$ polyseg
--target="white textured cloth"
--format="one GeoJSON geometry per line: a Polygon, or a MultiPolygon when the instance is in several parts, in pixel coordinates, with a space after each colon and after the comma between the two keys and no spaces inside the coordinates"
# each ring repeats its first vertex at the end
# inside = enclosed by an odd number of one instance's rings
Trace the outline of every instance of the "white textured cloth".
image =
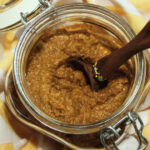
{"type": "MultiPolygon", "coordinates": [[[[13,47],[16,45],[19,38],[19,33],[17,30],[10,32],[4,33],[0,33],[0,150],[54,150],[59,149],[61,150],[61,146],[53,141],[30,129],[22,124],[13,117],[10,113],[5,103],[4,92],[4,86],[5,76],[8,70],[12,64],[14,51],[13,47]]],[[[87,2],[103,6],[113,11],[119,15],[125,18],[135,31],[137,34],[149,19],[150,21],[150,1],[148,0],[91,0],[83,0],[83,2],[87,2]]],[[[150,143],[150,97],[149,92],[145,102],[141,106],[139,111],[139,115],[140,115],[143,121],[145,126],[143,135],[148,139],[150,143]]],[[[133,150],[138,146],[137,140],[134,135],[132,127],[127,134],[127,138],[118,146],[122,150],[133,150]]],[[[53,3],[61,4],[65,3],[78,2],[82,2],[82,0],[53,0],[53,3]]],[[[4,1],[5,0],[0,0],[0,6],[4,1]]],[[[150,149],[150,145],[147,149],[148,150],[150,149]]]]}

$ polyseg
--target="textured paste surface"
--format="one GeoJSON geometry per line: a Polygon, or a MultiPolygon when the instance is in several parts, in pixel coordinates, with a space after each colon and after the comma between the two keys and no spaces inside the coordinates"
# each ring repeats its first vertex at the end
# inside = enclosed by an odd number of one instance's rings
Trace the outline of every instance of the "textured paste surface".
{"type": "Polygon", "coordinates": [[[72,124],[79,124],[92,123],[103,119],[109,116],[119,108],[123,103],[125,99],[128,92],[129,86],[129,81],[127,76],[122,69],[118,70],[109,78],[107,87],[98,91],[99,92],[93,92],[90,87],[87,83],[86,78],[82,71],[72,69],[66,62],[66,59],[72,56],[80,57],[85,58],[89,58],[93,63],[99,59],[112,52],[111,51],[119,49],[122,45],[120,41],[116,38],[109,34],[101,28],[95,25],[92,25],[85,23],[82,24],[70,25],[71,26],[64,27],[51,31],[42,37],[37,43],[29,57],[29,62],[27,67],[26,78],[29,93],[33,96],[33,101],[36,106],[45,113],[54,119],[72,124]]]}

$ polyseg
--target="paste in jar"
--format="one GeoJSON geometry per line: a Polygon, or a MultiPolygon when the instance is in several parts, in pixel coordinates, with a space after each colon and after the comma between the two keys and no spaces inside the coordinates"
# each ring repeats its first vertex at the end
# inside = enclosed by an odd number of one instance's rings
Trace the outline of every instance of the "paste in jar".
{"type": "Polygon", "coordinates": [[[29,57],[25,79],[26,77],[27,87],[29,92],[32,96],[32,100],[35,105],[42,111],[46,114],[55,119],[64,122],[71,124],[82,124],[93,123],[99,121],[108,117],[122,106],[127,95],[129,88],[129,81],[127,73],[121,68],[126,68],[125,64],[109,77],[107,86],[97,92],[92,91],[89,84],[88,84],[85,76],[81,70],[76,70],[69,66],[66,62],[67,59],[71,57],[81,57],[86,59],[88,58],[93,64],[99,59],[122,47],[121,41],[106,31],[102,28],[98,26],[87,23],[80,23],[82,24],[77,24],[60,27],[58,29],[52,30],[48,32],[38,40],[31,53],[29,57]]]}

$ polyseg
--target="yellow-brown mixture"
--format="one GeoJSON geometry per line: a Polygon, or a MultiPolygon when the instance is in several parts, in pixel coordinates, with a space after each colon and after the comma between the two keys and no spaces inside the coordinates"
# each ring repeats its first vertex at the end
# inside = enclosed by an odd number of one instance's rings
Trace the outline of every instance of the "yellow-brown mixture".
{"type": "Polygon", "coordinates": [[[108,85],[103,89],[101,89],[97,92],[92,91],[89,84],[87,84],[86,78],[82,71],[75,70],[66,64],[66,59],[72,56],[80,57],[84,58],[88,58],[94,63],[99,59],[110,53],[114,50],[116,50],[122,46],[121,42],[119,40],[108,33],[101,28],[95,25],[91,25],[87,23],[83,23],[59,28],[48,33],[39,40],[30,55],[26,75],[26,79],[29,92],[33,97],[33,101],[36,106],[45,113],[54,119],[72,124],[79,124],[92,123],[103,119],[109,116],[119,108],[123,103],[126,97],[129,87],[129,81],[127,75],[121,70],[116,71],[108,80],[108,85]]]}

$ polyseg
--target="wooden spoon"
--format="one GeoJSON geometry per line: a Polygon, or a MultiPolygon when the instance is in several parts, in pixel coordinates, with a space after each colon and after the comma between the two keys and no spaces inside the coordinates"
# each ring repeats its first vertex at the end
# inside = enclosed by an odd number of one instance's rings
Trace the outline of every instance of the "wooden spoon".
{"type": "Polygon", "coordinates": [[[150,48],[150,21],[149,21],[138,35],[123,47],[118,50],[117,50],[97,61],[95,65],[94,66],[87,61],[88,60],[84,60],[81,58],[72,58],[68,61],[74,64],[78,65],[82,66],[82,67],[90,82],[91,89],[94,91],[98,91],[98,89],[102,86],[100,85],[104,82],[107,82],[103,80],[105,79],[106,80],[110,74],[111,74],[131,57],[139,52],[140,52],[148,48],[150,48]],[[100,82],[99,77],[101,77],[102,78],[100,82]],[[97,71],[97,72],[95,71],[96,69],[97,71]],[[97,74],[99,75],[96,75],[97,74]]]}

